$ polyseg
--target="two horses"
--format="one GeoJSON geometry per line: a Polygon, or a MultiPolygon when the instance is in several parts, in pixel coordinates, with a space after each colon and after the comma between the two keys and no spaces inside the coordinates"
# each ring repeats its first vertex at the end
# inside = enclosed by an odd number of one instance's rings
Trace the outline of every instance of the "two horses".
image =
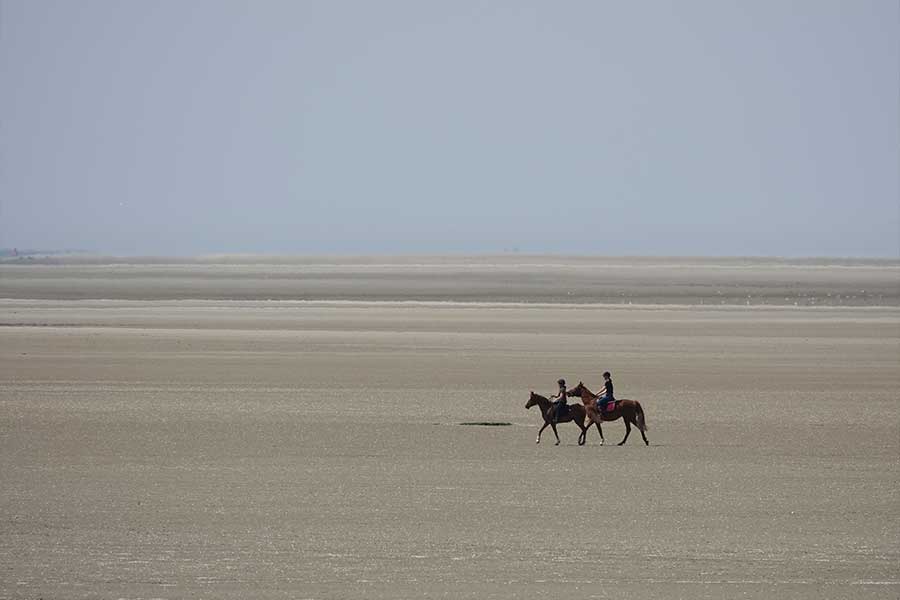
{"type": "MultiPolygon", "coordinates": [[[[578,425],[581,430],[578,440],[578,445],[584,445],[586,441],[586,433],[595,423],[601,439],[601,446],[605,442],[601,426],[601,421],[614,421],[622,418],[626,427],[626,434],[618,446],[624,445],[630,435],[632,423],[638,428],[646,445],[650,445],[645,433],[648,429],[642,407],[638,401],[625,399],[617,400],[615,406],[612,410],[603,412],[596,406],[596,396],[585,387],[582,381],[577,386],[567,392],[568,397],[581,396],[582,405],[569,405],[567,413],[560,416],[556,422],[561,423],[571,421],[578,425]],[[587,425],[583,424],[587,418],[587,425]]],[[[553,404],[546,398],[532,391],[525,407],[528,409],[536,405],[540,407],[544,422],[537,435],[536,443],[540,443],[541,434],[549,424],[556,437],[556,446],[560,441],[553,418],[553,404]]]]}

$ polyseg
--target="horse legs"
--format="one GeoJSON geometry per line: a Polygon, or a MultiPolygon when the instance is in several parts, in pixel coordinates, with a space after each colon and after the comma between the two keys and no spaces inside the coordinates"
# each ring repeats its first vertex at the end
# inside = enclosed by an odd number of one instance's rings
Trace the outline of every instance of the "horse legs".
{"type": "Polygon", "coordinates": [[[550,423],[549,421],[545,421],[545,422],[538,432],[536,440],[536,443],[539,444],[541,440],[541,435],[544,430],[550,423]]]}
{"type": "Polygon", "coordinates": [[[617,445],[621,446],[625,444],[627,440],[631,430],[631,426],[628,420],[627,419],[623,419],[624,422],[626,427],[626,432],[625,436],[621,442],[617,445]]]}
{"type": "Polygon", "coordinates": [[[600,446],[604,445],[605,441],[604,437],[602,432],[601,423],[600,421],[594,421],[595,424],[601,439],[601,441],[600,446]]]}
{"type": "Polygon", "coordinates": [[[555,445],[559,445],[560,444],[560,440],[558,434],[555,423],[551,422],[550,424],[557,441],[555,445]]]}
{"type": "Polygon", "coordinates": [[[586,442],[586,432],[590,425],[587,427],[585,427],[583,418],[575,421],[575,423],[580,427],[581,431],[578,440],[578,445],[584,445],[586,442]]]}
{"type": "Polygon", "coordinates": [[[649,446],[649,441],[646,436],[644,430],[638,426],[637,422],[634,424],[639,427],[638,428],[645,443],[645,445],[649,446]]]}

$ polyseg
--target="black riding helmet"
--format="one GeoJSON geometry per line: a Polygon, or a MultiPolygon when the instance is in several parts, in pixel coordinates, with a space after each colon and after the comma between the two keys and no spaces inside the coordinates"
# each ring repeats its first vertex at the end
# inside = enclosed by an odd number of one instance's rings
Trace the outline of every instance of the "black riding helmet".
{"type": "Polygon", "coordinates": [[[609,371],[605,371],[602,375],[604,378],[611,377],[611,375],[609,371]]]}
{"type": "Polygon", "coordinates": [[[564,379],[560,379],[559,378],[558,383],[561,386],[565,386],[566,384],[565,380],[564,379]]]}

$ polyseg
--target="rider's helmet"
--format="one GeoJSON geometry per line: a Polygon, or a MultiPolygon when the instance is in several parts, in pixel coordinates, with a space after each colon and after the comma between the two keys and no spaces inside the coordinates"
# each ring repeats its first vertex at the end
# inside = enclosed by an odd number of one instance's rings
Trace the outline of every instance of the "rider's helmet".
{"type": "Polygon", "coordinates": [[[565,380],[564,379],[560,379],[559,378],[558,383],[561,386],[565,386],[566,384],[565,380]]]}
{"type": "Polygon", "coordinates": [[[601,375],[605,378],[611,377],[611,375],[609,371],[606,371],[601,375]]]}

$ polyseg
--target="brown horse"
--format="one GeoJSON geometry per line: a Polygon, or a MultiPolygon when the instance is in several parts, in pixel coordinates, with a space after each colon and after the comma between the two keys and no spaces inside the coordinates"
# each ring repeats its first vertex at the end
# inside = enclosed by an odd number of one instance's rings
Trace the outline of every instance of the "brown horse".
{"type": "Polygon", "coordinates": [[[596,406],[596,396],[585,387],[582,381],[576,386],[567,392],[568,396],[580,396],[582,400],[588,420],[588,424],[585,431],[595,424],[600,435],[602,445],[604,441],[601,425],[601,421],[614,421],[622,418],[626,427],[625,437],[618,445],[624,445],[631,431],[631,424],[635,425],[640,431],[646,445],[650,445],[645,433],[648,429],[642,407],[638,401],[625,399],[617,400],[614,410],[603,412],[596,406]]]}
{"type": "MultiPolygon", "coordinates": [[[[560,440],[556,428],[556,423],[553,422],[553,411],[554,407],[550,400],[532,391],[529,399],[525,406],[526,410],[534,406],[539,406],[543,416],[544,422],[537,435],[536,443],[540,443],[542,433],[548,425],[552,428],[553,432],[556,437],[556,445],[560,445],[560,440]]],[[[578,425],[581,430],[578,441],[578,445],[584,445],[586,438],[586,434],[587,428],[584,424],[585,416],[585,407],[580,405],[575,404],[573,405],[568,405],[568,409],[565,414],[561,415],[557,422],[560,423],[571,421],[578,425]]]]}

